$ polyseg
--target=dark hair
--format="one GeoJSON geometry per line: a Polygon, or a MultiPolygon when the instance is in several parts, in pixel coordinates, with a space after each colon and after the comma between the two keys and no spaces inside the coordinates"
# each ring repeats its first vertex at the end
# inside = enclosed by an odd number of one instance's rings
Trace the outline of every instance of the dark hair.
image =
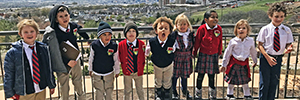
{"type": "Polygon", "coordinates": [[[212,15],[210,14],[214,12],[214,13],[218,13],[214,10],[210,10],[205,12],[203,20],[201,24],[202,25],[206,23],[205,21],[205,17],[207,19],[210,19],[208,18],[212,15]]]}
{"type": "Polygon", "coordinates": [[[273,3],[270,7],[267,12],[268,15],[272,17],[274,13],[274,12],[278,12],[282,11],[283,12],[285,17],[286,17],[286,14],[287,10],[284,4],[283,3],[275,2],[277,3],[273,3]]]}

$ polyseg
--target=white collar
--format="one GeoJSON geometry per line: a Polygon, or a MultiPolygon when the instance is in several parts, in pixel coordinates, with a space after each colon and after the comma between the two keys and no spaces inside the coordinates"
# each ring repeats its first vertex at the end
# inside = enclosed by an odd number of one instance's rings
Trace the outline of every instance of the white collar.
{"type": "MultiPolygon", "coordinates": [[[[57,26],[64,32],[66,32],[67,29],[63,27],[60,25],[57,26]]],[[[70,29],[70,26],[69,23],[67,28],[70,29]]]]}
{"type": "Polygon", "coordinates": [[[157,35],[158,42],[161,43],[161,42],[166,43],[166,41],[168,40],[168,36],[165,41],[161,41],[157,35]]]}
{"type": "Polygon", "coordinates": [[[33,45],[30,45],[24,42],[24,40],[22,40],[23,47],[28,48],[30,47],[28,46],[36,46],[36,42],[35,41],[33,45]]]}
{"type": "MultiPolygon", "coordinates": [[[[106,47],[102,41],[100,40],[102,39],[99,39],[100,43],[105,47],[106,47]]],[[[107,47],[110,43],[110,40],[107,45],[107,47]]]]}
{"type": "Polygon", "coordinates": [[[211,30],[217,28],[219,26],[216,25],[212,28],[211,29],[207,23],[205,23],[206,25],[207,30],[211,30]]]}
{"type": "MultiPolygon", "coordinates": [[[[236,36],[235,38],[232,38],[236,41],[242,41],[242,39],[240,39],[240,38],[236,36]]],[[[246,36],[244,39],[244,41],[248,40],[249,38],[249,36],[246,36]]]]}
{"type": "MultiPolygon", "coordinates": [[[[274,28],[275,30],[276,26],[274,26],[272,22],[270,24],[273,30],[274,28]]],[[[278,27],[278,29],[282,29],[283,25],[284,24],[280,24],[278,27]]]]}
{"type": "Polygon", "coordinates": [[[127,39],[126,38],[127,44],[132,43],[135,48],[137,40],[136,38],[133,42],[131,42],[127,39]]]}
{"type": "Polygon", "coordinates": [[[190,33],[190,29],[188,29],[187,32],[182,33],[178,31],[178,35],[183,36],[184,35],[188,35],[190,33]]]}

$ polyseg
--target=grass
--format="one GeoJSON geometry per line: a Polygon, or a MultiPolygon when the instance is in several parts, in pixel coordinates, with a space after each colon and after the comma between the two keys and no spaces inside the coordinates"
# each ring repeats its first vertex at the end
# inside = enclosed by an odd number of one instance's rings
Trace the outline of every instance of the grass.
{"type": "MultiPolygon", "coordinates": [[[[264,5],[267,3],[279,2],[279,0],[253,0],[255,2],[253,3],[246,4],[237,8],[233,8],[229,7],[221,9],[215,9],[219,15],[219,19],[221,19],[222,15],[224,15],[228,13],[228,12],[235,11],[242,11],[246,12],[254,10],[262,10],[266,12],[267,12],[267,11],[269,7],[270,6],[264,5]]],[[[194,13],[191,16],[191,18],[201,18],[202,20],[204,13],[207,11],[202,11],[194,13]]],[[[287,18],[289,18],[288,16],[287,18]]],[[[283,0],[280,0],[281,1],[283,0]]]]}

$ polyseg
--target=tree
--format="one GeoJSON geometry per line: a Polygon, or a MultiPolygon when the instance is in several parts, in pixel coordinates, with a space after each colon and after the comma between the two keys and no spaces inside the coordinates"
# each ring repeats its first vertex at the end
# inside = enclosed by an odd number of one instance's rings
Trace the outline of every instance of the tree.
{"type": "Polygon", "coordinates": [[[98,27],[98,26],[100,22],[97,22],[93,20],[89,20],[85,22],[84,27],[89,28],[98,27]]]}
{"type": "Polygon", "coordinates": [[[123,16],[122,15],[118,15],[117,18],[118,21],[122,21],[123,19],[122,18],[123,16]]]}
{"type": "Polygon", "coordinates": [[[40,11],[42,16],[48,16],[51,9],[49,8],[42,8],[40,11]]]}
{"type": "Polygon", "coordinates": [[[160,16],[162,15],[158,12],[157,11],[156,18],[162,17],[160,16]]]}

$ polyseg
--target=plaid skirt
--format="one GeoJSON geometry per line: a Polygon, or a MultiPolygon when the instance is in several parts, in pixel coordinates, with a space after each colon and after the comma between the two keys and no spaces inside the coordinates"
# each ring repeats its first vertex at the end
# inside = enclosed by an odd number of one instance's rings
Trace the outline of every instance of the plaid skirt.
{"type": "Polygon", "coordinates": [[[231,68],[229,72],[229,74],[227,74],[224,76],[224,80],[229,84],[239,85],[246,84],[251,81],[251,78],[248,77],[248,70],[247,66],[243,66],[236,64],[234,64],[231,68]]]}
{"type": "Polygon", "coordinates": [[[217,74],[219,73],[218,58],[218,53],[211,55],[206,54],[199,52],[199,55],[196,67],[195,72],[198,72],[200,74],[206,74],[204,73],[213,74],[217,74]]]}
{"type": "Polygon", "coordinates": [[[177,77],[176,78],[180,77],[185,78],[189,78],[189,77],[193,70],[192,67],[192,55],[190,51],[186,52],[175,52],[174,55],[174,62],[173,77],[177,77]]]}

